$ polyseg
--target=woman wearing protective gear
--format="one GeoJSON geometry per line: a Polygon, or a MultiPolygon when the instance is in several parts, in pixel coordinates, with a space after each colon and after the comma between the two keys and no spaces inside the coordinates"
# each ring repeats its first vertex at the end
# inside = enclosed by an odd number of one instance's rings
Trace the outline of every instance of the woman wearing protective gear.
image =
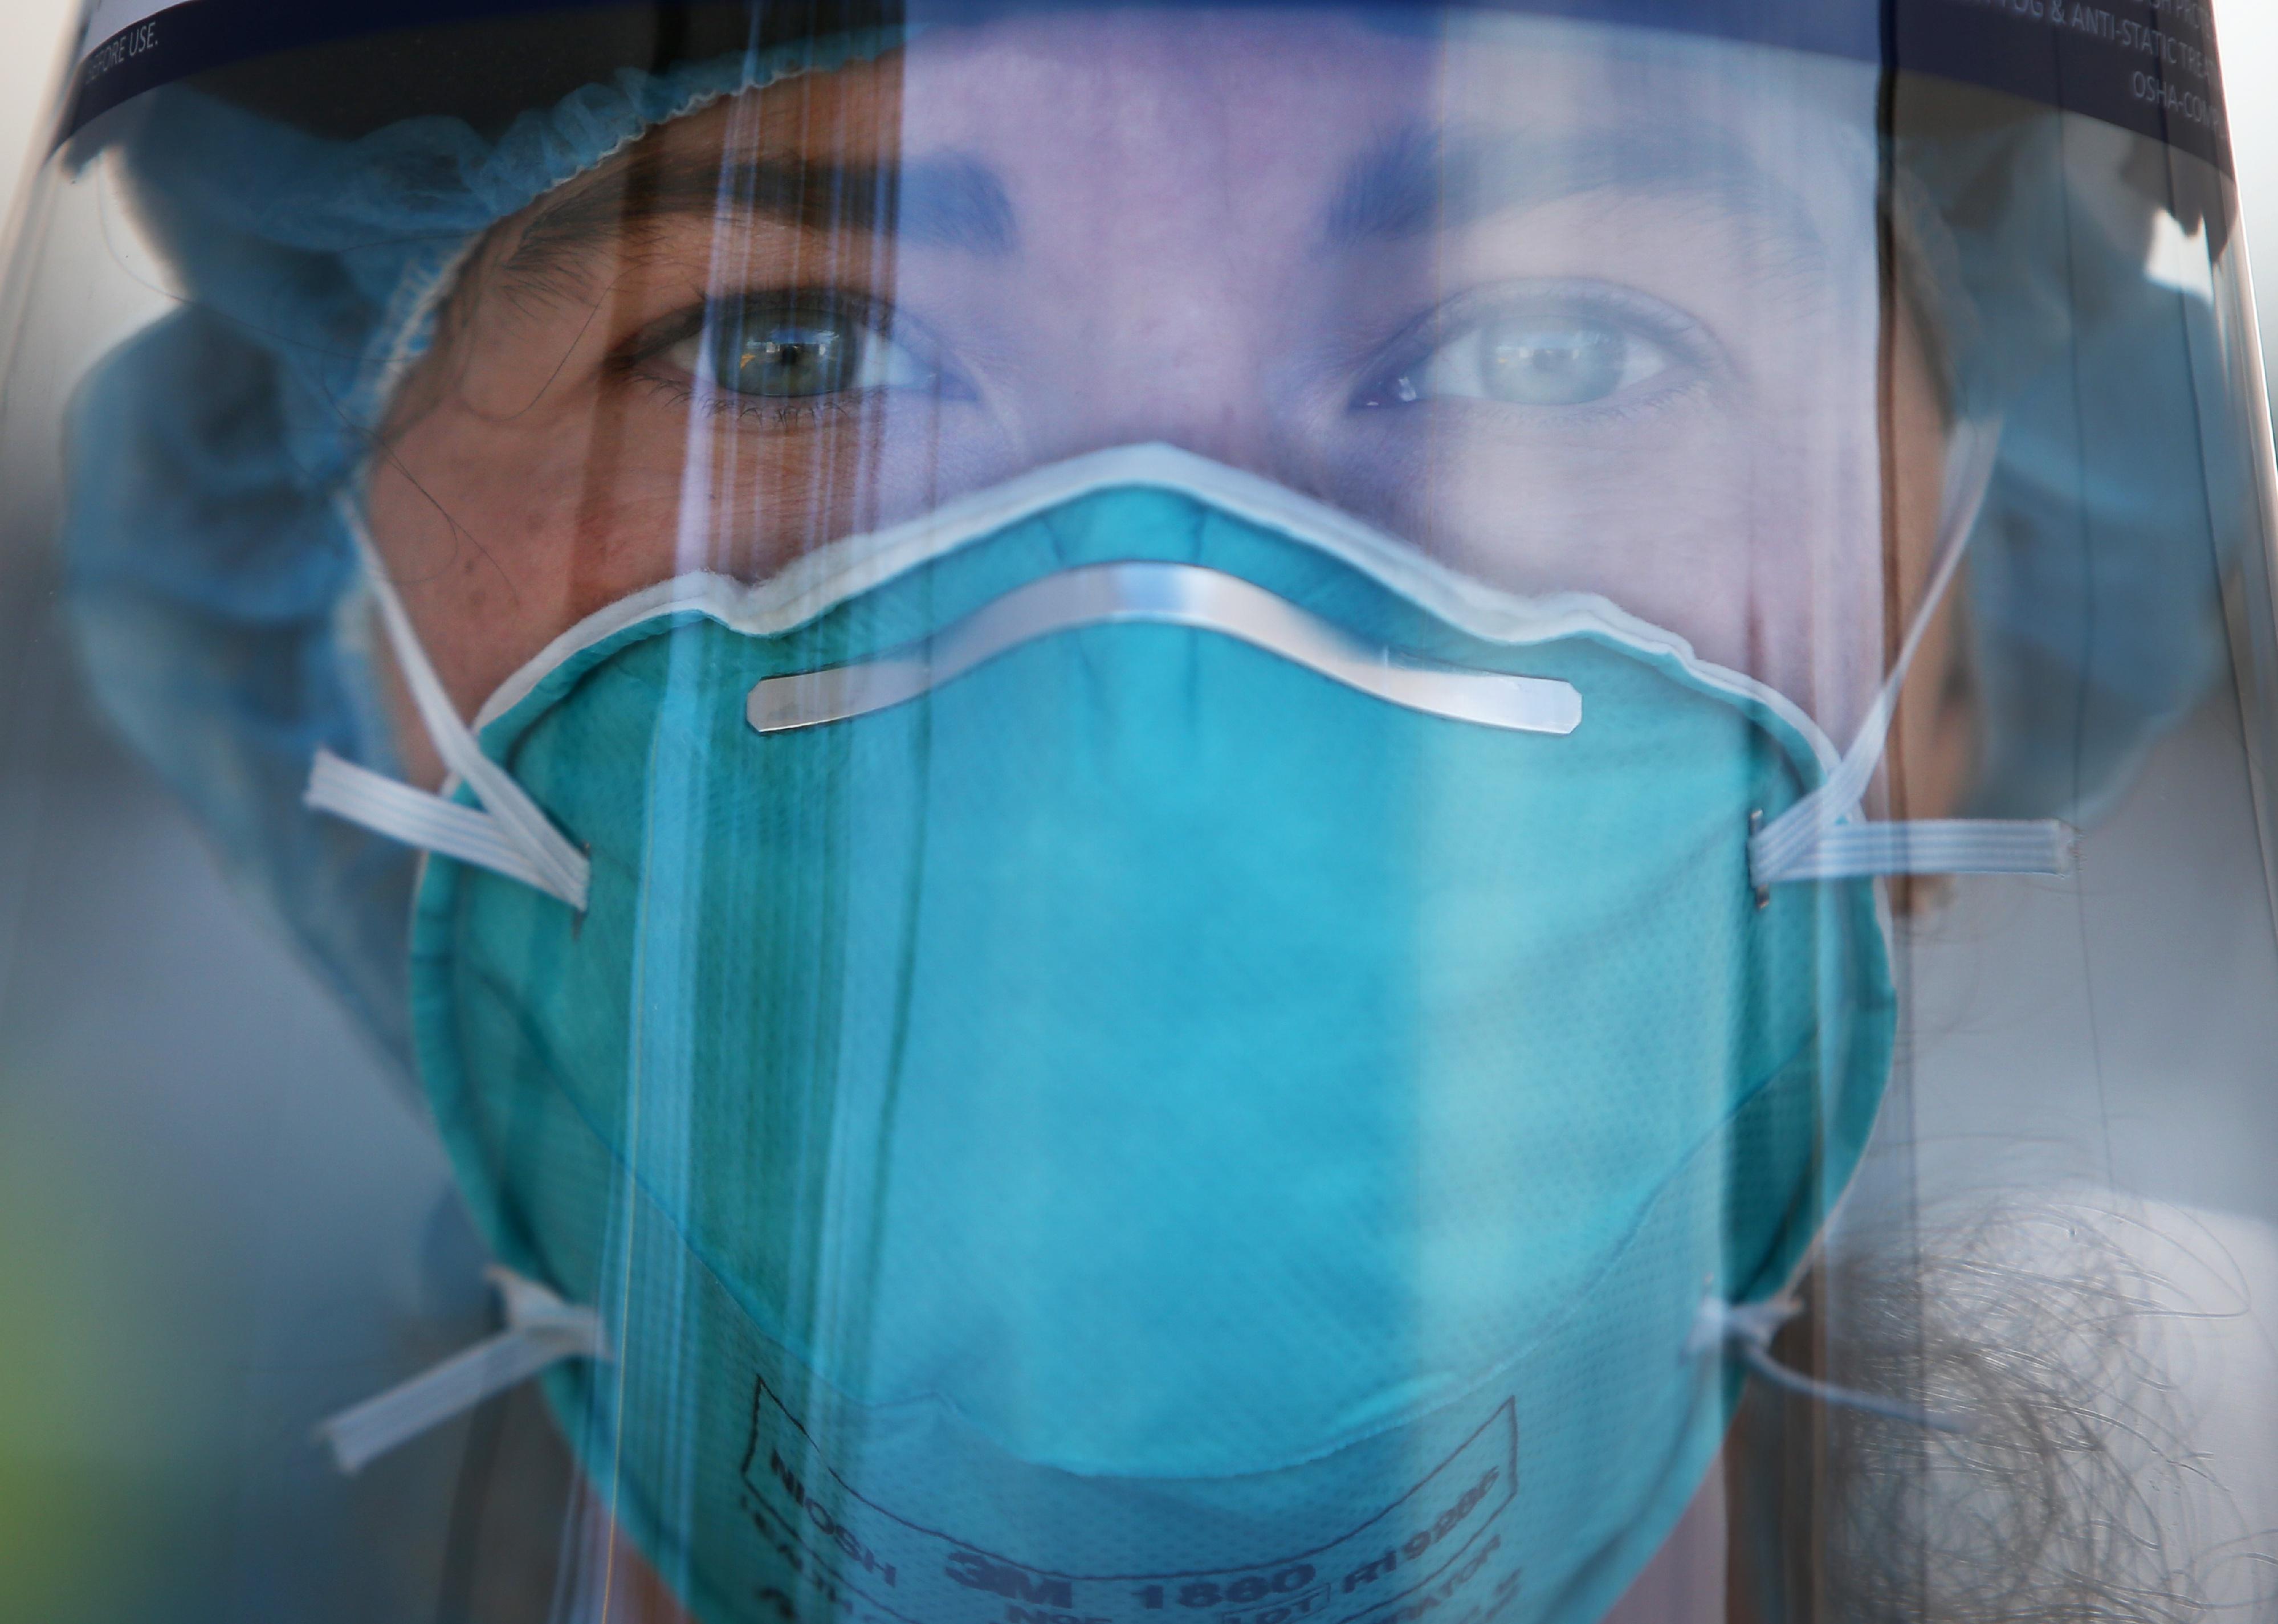
{"type": "MultiPolygon", "coordinates": [[[[1948,1042],[1926,1013],[1964,947],[2083,905],[2101,822],[2161,742],[2265,645],[2259,422],[2241,406],[2237,314],[2152,275],[2152,237],[2228,230],[2213,60],[2176,17],[2135,27],[2173,67],[2144,111],[2054,19],[1546,16],[1533,8],[952,6],[869,12],[567,11],[219,50],[218,25],[137,95],[81,69],[65,164],[113,172],[186,302],[103,361],[77,395],[65,539],[88,668],[111,709],[412,1071],[501,1285],[508,1325],[487,1344],[325,1420],[320,1436],[351,1471],[532,1375],[642,1602],[703,1619],[1347,1621],[1950,1616],[2182,1613],[2204,1591],[2205,1510],[2116,1511],[2095,1472],[2178,1470],[2205,1416],[2153,1438],[2140,1397],[2094,1385],[2124,1328],[2090,1318],[2100,1254],[2205,1311],[2160,1262],[2198,1218],[2092,1140],[2056,1181],[1947,1140],[1999,1051],[1948,1042]],[[1956,1277],[2007,1279],[1957,1321],[1942,1298],[1956,1277]],[[2073,1247],[1984,1213],[2059,1214],[2073,1247]],[[2033,80],[2053,36],[2065,106],[2033,80]]],[[[2045,1052],[2030,1086],[2077,1113],[2076,1049],[2045,1052]]],[[[618,1587],[570,1564],[560,1605],[622,1606],[618,1587]]]]}

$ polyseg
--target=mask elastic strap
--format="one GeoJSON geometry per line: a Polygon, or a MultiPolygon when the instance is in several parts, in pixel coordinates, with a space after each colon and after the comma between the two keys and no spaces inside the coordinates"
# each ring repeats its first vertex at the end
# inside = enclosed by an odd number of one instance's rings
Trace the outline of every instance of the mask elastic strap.
{"type": "Polygon", "coordinates": [[[330,1447],[340,1470],[352,1475],[384,1453],[568,1359],[610,1359],[600,1322],[592,1309],[568,1304],[544,1285],[499,1266],[485,1274],[502,1299],[508,1328],[390,1390],[328,1418],[317,1430],[317,1437],[330,1447]]]}
{"type": "Polygon", "coordinates": [[[1747,1304],[1729,1304],[1712,1296],[1702,1300],[1688,1351],[1697,1356],[1730,1347],[1754,1376],[1778,1388],[1834,1407],[1847,1408],[1940,1432],[1966,1435],[1976,1430],[1970,1420],[1811,1377],[1779,1362],[1770,1352],[1771,1339],[1780,1327],[1800,1313],[1802,1305],[1787,1295],[1747,1304]]]}
{"type": "Polygon", "coordinates": [[[423,725],[448,770],[480,802],[480,811],[350,763],[320,747],[312,764],[303,803],[407,844],[508,875],[584,911],[590,881],[590,860],[560,832],[504,768],[486,756],[445,691],[374,549],[355,504],[344,495],[335,504],[356,544],[394,653],[423,725]]]}
{"type": "Polygon", "coordinates": [[[1780,882],[1930,873],[2063,873],[2071,867],[2074,832],[2060,820],[1944,820],[1866,822],[1856,816],[1885,750],[1898,701],[1911,666],[1962,560],[1989,489],[1997,460],[2000,431],[1999,423],[1964,423],[1948,448],[1936,567],[1900,652],[1846,754],[1823,783],[1756,832],[1748,842],[1752,881],[1760,888],[1780,882]]]}

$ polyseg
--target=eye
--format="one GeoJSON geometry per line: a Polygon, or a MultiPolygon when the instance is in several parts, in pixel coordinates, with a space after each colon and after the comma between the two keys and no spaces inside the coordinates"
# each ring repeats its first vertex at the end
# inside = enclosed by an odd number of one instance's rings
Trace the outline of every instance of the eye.
{"type": "Polygon", "coordinates": [[[936,372],[906,346],[891,337],[876,317],[824,297],[793,296],[713,306],[706,314],[703,328],[662,348],[660,358],[723,393],[765,398],[808,398],[865,390],[930,387],[936,372]]]}
{"type": "Polygon", "coordinates": [[[1461,328],[1428,353],[1367,393],[1360,403],[1368,406],[1412,403],[1428,400],[1474,400],[1529,407],[1577,407],[1611,398],[1655,377],[1671,363],[1666,348],[1624,324],[1582,312],[1539,309],[1499,315],[1461,328]]]}

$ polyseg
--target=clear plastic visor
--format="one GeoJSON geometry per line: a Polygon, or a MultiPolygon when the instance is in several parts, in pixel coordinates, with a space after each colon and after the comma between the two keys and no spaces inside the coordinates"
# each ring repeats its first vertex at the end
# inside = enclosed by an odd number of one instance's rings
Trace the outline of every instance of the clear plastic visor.
{"type": "MultiPolygon", "coordinates": [[[[0,1390],[0,1489],[24,1461],[166,1452],[246,1484],[226,1539],[201,1512],[198,1597],[287,1597],[293,1616],[693,1618],[702,1624],[1737,1624],[2175,1616],[2265,1599],[2278,1287],[2268,438],[2229,179],[2171,146],[2078,112],[1911,71],[1727,37],[1472,9],[925,4],[811,34],[755,23],[715,55],[627,7],[641,45],[573,72],[582,11],[359,37],[218,67],[124,100],[74,131],[39,178],[4,309],[8,624],[157,773],[300,965],[212,948],[256,941],[216,897],[153,883],[121,910],[98,820],[52,818],[27,860],[46,918],[96,920],[84,943],[2,965],[10,1019],[57,1079],[12,1140],[0,1098],[0,1280],[12,1189],[115,1202],[118,1254],[91,1250],[99,1311],[42,1329],[72,1419],[12,1455],[0,1390]],[[235,1125],[159,1179],[120,1146],[152,1098],[235,1125]],[[180,918],[164,977],[201,995],[137,1025],[118,942],[180,918]],[[176,1371],[125,1354],[165,1326],[204,1352],[176,1371]],[[88,1171],[11,1181],[16,1142],[88,1171]],[[286,1054],[311,1088],[263,1136],[286,1054]]],[[[169,1587],[98,1552],[98,1520],[59,1511],[52,1616],[169,1587]]],[[[69,779],[43,737],[8,736],[27,782],[69,779]]]]}

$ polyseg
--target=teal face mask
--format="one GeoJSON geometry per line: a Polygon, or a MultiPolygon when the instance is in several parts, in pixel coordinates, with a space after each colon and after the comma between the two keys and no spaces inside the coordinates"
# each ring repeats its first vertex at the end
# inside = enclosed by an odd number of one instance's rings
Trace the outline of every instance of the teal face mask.
{"type": "MultiPolygon", "coordinates": [[[[429,864],[414,925],[414,1024],[433,1109],[478,1222],[507,1265],[596,1314],[609,1357],[549,1375],[554,1408],[619,1519],[704,1619],[1250,1624],[1445,1618],[1580,1624],[1604,1612],[1668,1534],[1721,1446],[1739,1378],[1694,1341],[1701,1304],[1760,1302],[1783,1289],[1859,1157],[1889,1065],[1895,1000],[1869,883],[1758,884],[1748,841],[1824,782],[1833,756],[1780,700],[1594,599],[1525,601],[1487,591],[1296,498],[1181,454],[1149,448],[1067,465],[887,538],[837,545],[760,589],[707,577],[666,583],[571,632],[485,710],[480,748],[550,821],[565,903],[537,856],[523,882],[455,860],[429,864]],[[1262,613],[1079,611],[1102,565],[1137,563],[1262,613]],[[1525,726],[1460,719],[1467,690],[1548,707],[1525,726]],[[1005,636],[1010,603],[1079,609],[1005,636]]],[[[483,779],[449,812],[506,821],[505,795],[483,779]]]]}

